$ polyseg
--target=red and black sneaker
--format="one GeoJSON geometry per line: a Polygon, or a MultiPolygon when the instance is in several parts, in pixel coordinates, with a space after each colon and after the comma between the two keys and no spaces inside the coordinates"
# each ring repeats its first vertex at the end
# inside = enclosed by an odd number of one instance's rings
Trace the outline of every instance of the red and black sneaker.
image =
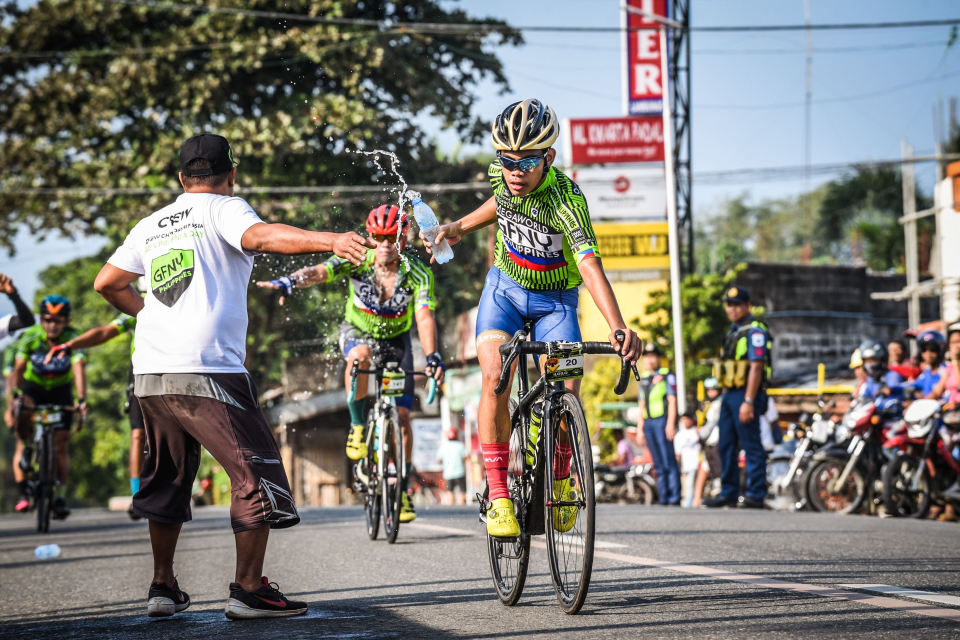
{"type": "Polygon", "coordinates": [[[225,616],[231,619],[248,619],[278,617],[288,617],[302,615],[307,612],[307,603],[289,600],[280,592],[276,583],[270,583],[266,577],[262,577],[262,584],[256,591],[246,591],[237,583],[230,583],[230,594],[225,609],[225,616]]]}
{"type": "Polygon", "coordinates": [[[152,582],[148,595],[148,607],[147,614],[151,617],[167,617],[183,611],[190,606],[190,596],[180,589],[176,580],[172,588],[161,582],[152,582]]]}

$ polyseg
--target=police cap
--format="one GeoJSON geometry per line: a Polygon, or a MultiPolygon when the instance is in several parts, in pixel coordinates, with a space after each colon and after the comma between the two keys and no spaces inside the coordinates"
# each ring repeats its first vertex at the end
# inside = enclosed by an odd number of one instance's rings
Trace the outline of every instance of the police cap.
{"type": "Polygon", "coordinates": [[[662,354],[660,349],[658,345],[654,342],[647,342],[643,348],[642,355],[654,355],[661,356],[662,354]]]}
{"type": "Polygon", "coordinates": [[[726,303],[748,304],[751,300],[749,291],[742,287],[732,286],[726,291],[723,300],[726,303]]]}

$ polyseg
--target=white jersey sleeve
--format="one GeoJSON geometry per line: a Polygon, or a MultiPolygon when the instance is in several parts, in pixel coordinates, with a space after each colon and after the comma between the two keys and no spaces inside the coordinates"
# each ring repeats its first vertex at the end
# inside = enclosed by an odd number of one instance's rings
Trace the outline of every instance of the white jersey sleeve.
{"type": "Polygon", "coordinates": [[[9,314],[4,316],[0,317],[0,339],[4,339],[10,335],[9,326],[12,318],[16,317],[16,314],[9,314]]]}
{"type": "Polygon", "coordinates": [[[142,247],[143,243],[139,241],[141,228],[139,223],[128,235],[123,243],[108,260],[108,263],[122,270],[132,273],[143,275],[146,273],[142,251],[142,247]]]}
{"type": "Polygon", "coordinates": [[[243,249],[241,240],[244,234],[251,226],[263,222],[248,203],[241,198],[234,197],[225,200],[217,206],[212,208],[209,219],[214,231],[228,244],[237,251],[245,255],[252,256],[257,255],[256,252],[247,251],[243,249]]]}

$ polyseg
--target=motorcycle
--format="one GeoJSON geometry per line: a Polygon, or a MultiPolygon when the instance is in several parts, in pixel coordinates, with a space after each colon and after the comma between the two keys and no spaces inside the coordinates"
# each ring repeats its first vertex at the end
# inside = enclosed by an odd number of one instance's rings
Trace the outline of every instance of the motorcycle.
{"type": "Polygon", "coordinates": [[[599,464],[594,467],[595,483],[595,498],[597,503],[611,503],[652,505],[657,499],[656,480],[651,476],[652,464],[616,466],[599,464]]]}
{"type": "Polygon", "coordinates": [[[898,401],[887,401],[880,409],[872,398],[857,398],[834,430],[835,444],[823,447],[813,454],[806,487],[809,503],[817,511],[845,514],[857,511],[866,505],[875,506],[877,501],[876,496],[882,492],[881,473],[886,461],[882,446],[891,430],[899,428],[904,423],[899,419],[900,405],[898,401]]]}
{"type": "Polygon", "coordinates": [[[934,500],[939,503],[950,502],[960,505],[960,463],[951,452],[960,440],[960,410],[950,404],[943,410],[936,399],[915,400],[904,414],[906,430],[888,439],[884,447],[894,455],[883,473],[883,501],[888,513],[895,517],[925,518],[934,500]]]}
{"type": "Polygon", "coordinates": [[[805,414],[801,416],[800,424],[790,424],[785,441],[776,447],[768,459],[767,470],[769,491],[768,502],[773,507],[779,504],[789,504],[787,508],[802,509],[808,504],[806,474],[809,468],[814,452],[833,441],[836,423],[832,420],[826,417],[826,412],[835,402],[826,403],[818,401],[819,411],[812,416],[805,414]]]}

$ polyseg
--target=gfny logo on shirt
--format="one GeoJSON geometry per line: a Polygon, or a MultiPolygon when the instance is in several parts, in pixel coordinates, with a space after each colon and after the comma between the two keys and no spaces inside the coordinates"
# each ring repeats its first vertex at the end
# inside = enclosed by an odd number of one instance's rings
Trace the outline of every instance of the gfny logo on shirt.
{"type": "Polygon", "coordinates": [[[163,255],[153,259],[151,265],[150,286],[155,297],[166,306],[171,307],[175,304],[190,285],[194,274],[194,251],[175,249],[163,255]]]}

